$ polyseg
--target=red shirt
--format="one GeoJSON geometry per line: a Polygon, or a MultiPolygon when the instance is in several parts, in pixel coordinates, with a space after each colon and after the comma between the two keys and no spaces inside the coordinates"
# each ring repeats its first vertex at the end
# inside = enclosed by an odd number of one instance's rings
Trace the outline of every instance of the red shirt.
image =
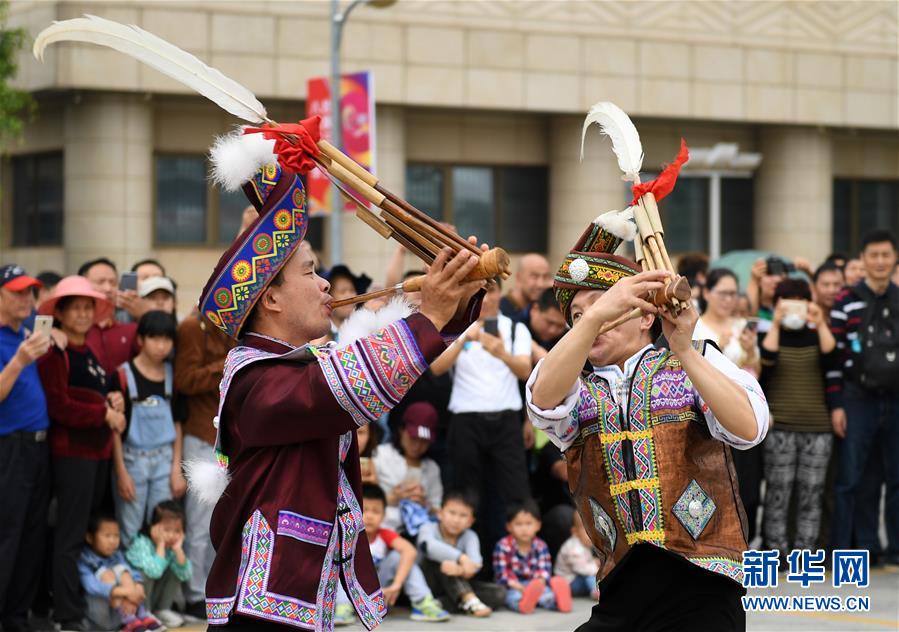
{"type": "Polygon", "coordinates": [[[103,328],[95,325],[89,330],[86,336],[86,343],[91,349],[108,375],[113,375],[119,366],[136,356],[140,349],[137,339],[137,323],[123,323],[113,320],[110,325],[103,328]]]}

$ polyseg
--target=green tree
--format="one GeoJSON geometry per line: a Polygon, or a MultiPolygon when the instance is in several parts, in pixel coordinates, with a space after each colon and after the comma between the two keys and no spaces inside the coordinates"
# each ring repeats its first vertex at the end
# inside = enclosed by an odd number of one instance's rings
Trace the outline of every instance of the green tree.
{"type": "Polygon", "coordinates": [[[16,55],[25,43],[27,38],[27,33],[23,28],[11,29],[6,27],[9,4],[7,0],[0,0],[0,141],[17,136],[22,132],[24,122],[34,112],[35,102],[30,93],[12,88],[8,84],[17,72],[16,55]]]}

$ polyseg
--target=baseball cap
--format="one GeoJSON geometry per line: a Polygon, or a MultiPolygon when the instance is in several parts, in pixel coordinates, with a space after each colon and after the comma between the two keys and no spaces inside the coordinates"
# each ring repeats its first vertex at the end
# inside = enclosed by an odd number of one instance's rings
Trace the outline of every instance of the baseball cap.
{"type": "Polygon", "coordinates": [[[438,414],[436,408],[428,402],[421,401],[410,404],[403,414],[404,431],[411,437],[432,441],[436,438],[436,434],[438,422],[438,414]]]}
{"type": "Polygon", "coordinates": [[[144,280],[140,285],[139,297],[144,298],[158,290],[164,290],[173,295],[175,294],[174,286],[171,280],[166,277],[151,277],[144,280]]]}
{"type": "Polygon", "coordinates": [[[14,264],[11,264],[0,267],[0,287],[12,291],[20,291],[30,287],[42,287],[43,285],[40,281],[35,278],[26,275],[23,267],[14,264]]]}

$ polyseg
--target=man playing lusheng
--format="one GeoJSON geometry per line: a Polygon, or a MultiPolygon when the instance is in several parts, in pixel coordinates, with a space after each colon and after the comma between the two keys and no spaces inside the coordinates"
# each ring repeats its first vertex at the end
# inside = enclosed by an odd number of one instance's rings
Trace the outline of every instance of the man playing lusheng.
{"type": "Polygon", "coordinates": [[[269,144],[260,157],[263,168],[236,178],[260,213],[220,260],[201,297],[200,313],[214,325],[240,341],[227,357],[221,386],[216,451],[230,478],[212,514],[210,533],[216,552],[206,586],[208,623],[228,629],[302,628],[327,631],[332,629],[337,583],[341,582],[363,624],[370,629],[379,624],[387,607],[364,536],[358,446],[355,429],[377,419],[396,404],[445,347],[441,329],[459,333],[477,317],[480,297],[468,301],[485,283],[464,280],[478,260],[467,252],[451,258],[448,248],[438,255],[424,281],[420,311],[405,318],[383,316],[386,326],[341,348],[307,344],[329,332],[331,309],[328,283],[316,274],[310,251],[299,247],[307,226],[304,189],[298,175],[276,165],[269,144]],[[446,327],[458,312],[463,318],[446,327]]]}
{"type": "Polygon", "coordinates": [[[637,273],[636,263],[612,254],[622,239],[606,231],[602,216],[587,229],[558,272],[554,284],[563,313],[573,327],[535,368],[526,386],[530,417],[565,453],[570,488],[600,561],[600,600],[582,631],[686,629],[737,630],[745,628],[745,613],[741,605],[742,553],[745,549],[746,516],[739,501],[730,448],[746,449],[762,441],[768,426],[768,407],[755,379],[732,364],[710,343],[693,344],[691,338],[698,316],[690,306],[677,317],[662,313],[662,326],[671,350],[654,347],[656,307],[641,297],[662,287],[667,272],[637,273]],[[598,337],[598,328],[639,306],[644,315],[598,337]]]}

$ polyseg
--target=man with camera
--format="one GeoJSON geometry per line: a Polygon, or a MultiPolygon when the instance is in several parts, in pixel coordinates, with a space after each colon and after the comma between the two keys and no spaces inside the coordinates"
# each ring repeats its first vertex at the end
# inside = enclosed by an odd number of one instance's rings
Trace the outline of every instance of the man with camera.
{"type": "Polygon", "coordinates": [[[451,414],[448,445],[451,462],[453,487],[464,490],[473,490],[481,496],[481,509],[479,513],[479,533],[484,551],[489,557],[493,544],[505,534],[505,504],[528,496],[528,483],[523,436],[523,403],[519,388],[519,381],[527,378],[531,369],[531,336],[526,326],[500,313],[501,285],[496,279],[485,294],[481,310],[481,321],[473,325],[449,347],[431,366],[433,374],[442,375],[454,367],[452,391],[448,408],[451,414]],[[489,481],[486,490],[482,490],[485,481],[489,481]]]}
{"type": "Polygon", "coordinates": [[[34,300],[32,288],[41,286],[40,282],[26,274],[19,265],[0,266],[0,502],[6,512],[0,536],[0,628],[9,632],[27,630],[28,611],[35,596],[42,565],[47,523],[47,509],[49,501],[49,456],[46,438],[49,421],[45,396],[36,367],[35,361],[48,351],[51,342],[47,331],[28,332],[22,323],[33,312],[34,300]]]}

